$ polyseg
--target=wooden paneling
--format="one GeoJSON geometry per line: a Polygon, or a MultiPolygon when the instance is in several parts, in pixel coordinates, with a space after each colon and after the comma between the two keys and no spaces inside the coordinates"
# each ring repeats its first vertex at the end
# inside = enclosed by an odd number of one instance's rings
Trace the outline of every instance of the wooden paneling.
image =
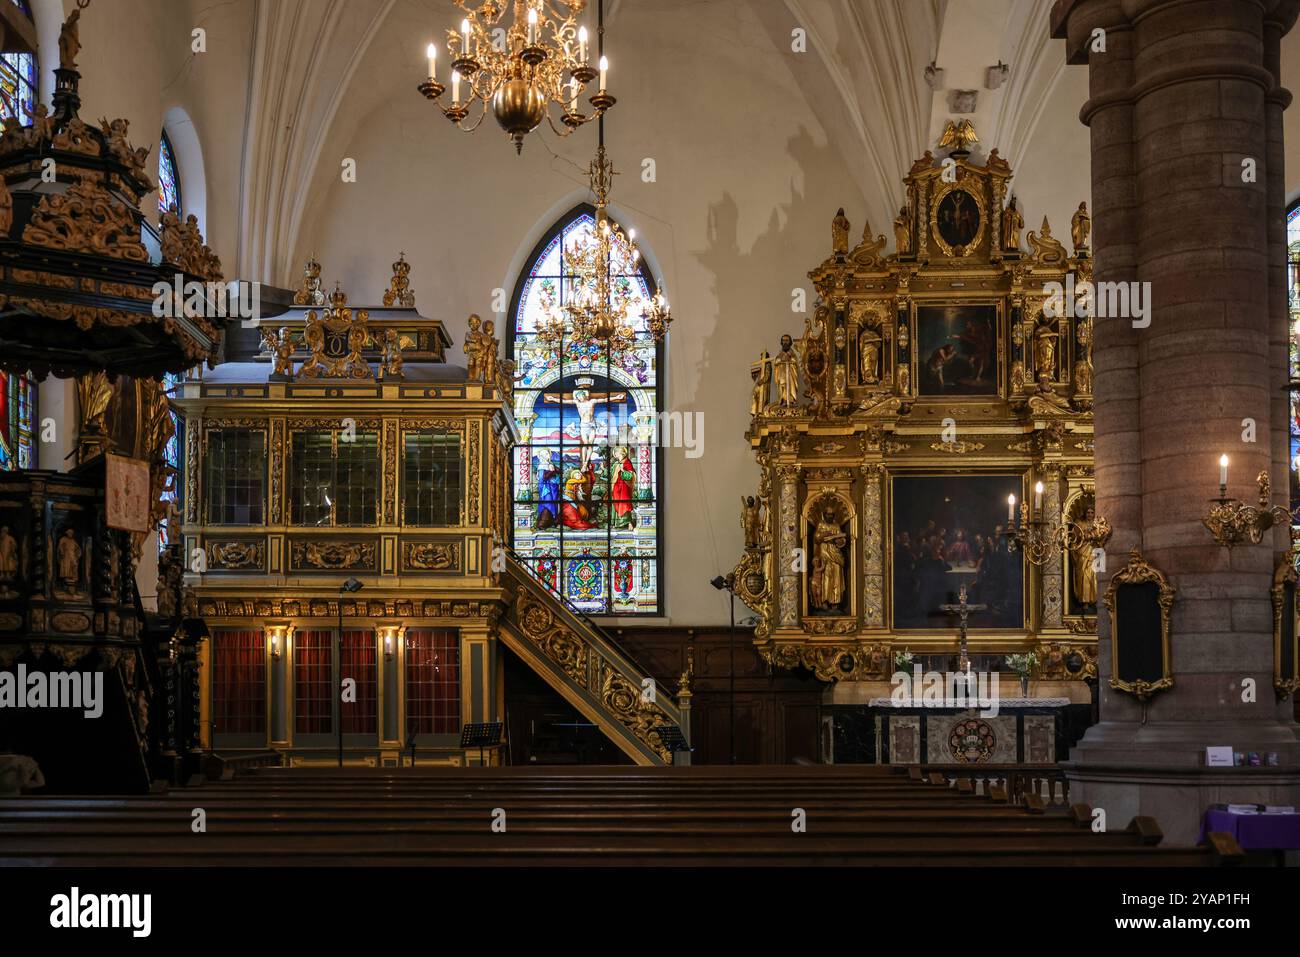
{"type": "Polygon", "coordinates": [[[687,648],[694,648],[695,670],[692,707],[693,764],[724,764],[730,762],[731,672],[734,651],[735,691],[735,748],[737,764],[791,764],[796,758],[816,761],[820,703],[827,686],[808,675],[772,669],[753,651],[753,632],[737,629],[731,644],[727,628],[612,628],[615,638],[641,666],[649,671],[664,690],[675,694],[678,678],[686,668],[687,648]]]}

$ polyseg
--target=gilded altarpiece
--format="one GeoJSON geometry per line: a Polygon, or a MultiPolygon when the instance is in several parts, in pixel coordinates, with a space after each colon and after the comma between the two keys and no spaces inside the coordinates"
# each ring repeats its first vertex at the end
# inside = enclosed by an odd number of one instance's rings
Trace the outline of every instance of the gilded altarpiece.
{"type": "Polygon", "coordinates": [[[758,494],[741,502],[747,547],[732,577],[738,595],[760,615],[754,639],[763,658],[780,667],[806,667],[825,681],[885,681],[894,669],[894,652],[955,656],[959,649],[957,621],[938,606],[957,601],[963,584],[984,610],[970,616],[969,654],[1038,653],[1037,678],[1080,682],[1095,677],[1096,581],[1089,547],[1059,548],[1032,561],[1009,533],[1011,523],[1035,522],[1049,540],[1063,520],[1091,529],[1093,466],[1091,320],[1079,310],[1057,308],[1053,285],[1091,281],[1087,229],[1075,222],[1072,251],[1055,238],[1047,221],[1022,237],[1024,217],[1010,191],[1011,169],[994,149],[980,161],[961,149],[941,160],[928,152],[911,167],[892,243],[866,226],[855,245],[843,209],[832,220],[832,254],[808,274],[818,295],[811,316],[753,364],[749,440],[761,470],[758,494]]]}

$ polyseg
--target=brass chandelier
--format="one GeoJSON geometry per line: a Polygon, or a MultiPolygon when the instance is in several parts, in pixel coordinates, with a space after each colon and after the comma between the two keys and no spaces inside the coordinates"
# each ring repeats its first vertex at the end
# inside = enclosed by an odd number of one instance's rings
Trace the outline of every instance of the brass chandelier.
{"type": "Polygon", "coordinates": [[[468,133],[476,130],[490,110],[521,153],[524,137],[546,120],[558,136],[566,136],[615,105],[616,99],[607,92],[608,61],[603,54],[603,0],[598,25],[597,66],[593,67],[587,29],[576,22],[586,7],[586,0],[453,0],[466,15],[458,30],[448,30],[447,48],[451,59],[451,103],[438,102],[447,89],[437,78],[435,43],[428,44],[429,75],[417,88],[428,99],[435,102],[452,123],[468,133]],[[587,99],[592,111],[579,111],[579,97],[595,79],[599,88],[587,99]],[[465,123],[476,100],[481,104],[480,116],[469,125],[465,123]],[[560,126],[552,118],[552,105],[560,108],[560,126]]]}
{"type": "MultiPolygon", "coordinates": [[[[630,282],[620,282],[620,263],[630,272],[639,266],[641,255],[635,240],[635,229],[626,232],[608,217],[607,206],[615,170],[608,159],[603,141],[589,167],[590,184],[596,199],[594,235],[576,239],[562,251],[568,294],[562,306],[549,305],[537,331],[538,338],[547,348],[558,349],[565,339],[596,342],[611,356],[629,351],[635,346],[636,333],[631,324],[633,304],[630,282]]],[[[662,341],[672,320],[668,302],[658,290],[653,299],[642,306],[640,314],[647,330],[656,342],[662,341]]]]}

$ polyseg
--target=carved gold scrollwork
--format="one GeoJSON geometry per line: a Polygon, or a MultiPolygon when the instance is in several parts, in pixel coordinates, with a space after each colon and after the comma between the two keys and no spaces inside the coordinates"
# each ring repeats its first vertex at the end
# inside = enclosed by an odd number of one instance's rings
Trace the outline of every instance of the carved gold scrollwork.
{"type": "Polygon", "coordinates": [[[136,212],[111,195],[100,184],[84,179],[72,184],[65,194],[48,194],[40,200],[23,232],[23,242],[52,249],[96,254],[143,263],[149,261],[148,253],[140,240],[140,228],[136,212]]]}
{"type": "Polygon", "coordinates": [[[308,542],[299,541],[291,543],[291,556],[294,567],[308,567],[326,570],[373,568],[375,563],[376,545],[372,542],[308,542]]]}

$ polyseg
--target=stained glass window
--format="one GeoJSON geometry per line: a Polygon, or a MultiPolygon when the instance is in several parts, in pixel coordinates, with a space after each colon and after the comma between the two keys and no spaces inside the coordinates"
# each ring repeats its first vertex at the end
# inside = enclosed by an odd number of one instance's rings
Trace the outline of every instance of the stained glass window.
{"type": "Polygon", "coordinates": [[[0,470],[11,470],[33,468],[35,464],[33,453],[33,435],[35,416],[35,385],[29,376],[0,372],[0,470]]]}
{"type": "MultiPolygon", "coordinates": [[[[0,121],[16,116],[24,126],[31,125],[37,98],[37,58],[31,53],[2,53],[0,57],[0,121]]],[[[32,15],[28,0],[11,0],[30,20],[32,15]]]]}
{"type": "Polygon", "coordinates": [[[183,211],[181,188],[175,160],[174,151],[167,135],[164,131],[161,135],[159,161],[159,191],[160,211],[165,212],[174,206],[178,212],[183,211]]]}
{"type": "MultiPolygon", "coordinates": [[[[1289,306],[1292,329],[1289,341],[1289,376],[1292,383],[1300,382],[1300,199],[1289,210],[1287,216],[1288,278],[1289,306]]],[[[1289,449],[1291,462],[1290,473],[1290,503],[1293,510],[1300,506],[1300,391],[1293,387],[1289,394],[1289,449]]],[[[1300,540],[1300,526],[1292,526],[1292,541],[1300,540]]]]}
{"type": "MultiPolygon", "coordinates": [[[[173,525],[172,515],[178,515],[182,505],[182,493],[181,484],[184,473],[181,460],[182,438],[184,434],[184,419],[173,406],[171,416],[174,428],[173,434],[164,451],[165,462],[172,470],[172,477],[161,494],[162,500],[168,504],[168,514],[159,523],[159,548],[160,552],[170,544],[179,541],[179,523],[173,525]]],[[[175,398],[184,377],[180,374],[164,374],[163,384],[169,398],[175,398]]]]}
{"type": "Polygon", "coordinates": [[[641,309],[658,291],[641,262],[619,256],[611,271],[617,277],[611,298],[627,303],[626,315],[636,335],[632,348],[612,354],[598,343],[564,336],[556,346],[537,335],[549,312],[565,304],[576,285],[561,251],[594,237],[595,223],[592,207],[580,207],[559,222],[539,245],[518,283],[512,307],[511,353],[516,363],[514,402],[522,439],[514,452],[513,546],[538,579],[587,614],[659,614],[662,608],[660,565],[660,458],[655,439],[662,400],[660,380],[661,350],[641,319],[641,309]]]}

